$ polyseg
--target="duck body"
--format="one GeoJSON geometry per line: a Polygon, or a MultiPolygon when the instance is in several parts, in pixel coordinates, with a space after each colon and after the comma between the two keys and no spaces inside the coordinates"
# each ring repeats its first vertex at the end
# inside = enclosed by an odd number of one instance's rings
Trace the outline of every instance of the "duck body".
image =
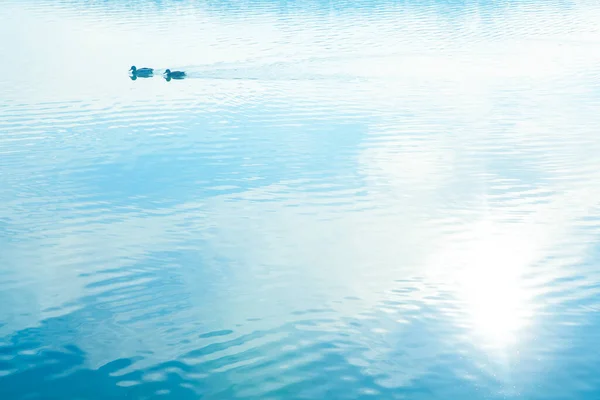
{"type": "Polygon", "coordinates": [[[183,71],[171,71],[170,69],[166,69],[164,75],[167,80],[174,79],[183,79],[186,75],[187,74],[183,71]]]}
{"type": "Polygon", "coordinates": [[[152,68],[148,68],[144,67],[145,68],[139,68],[139,69],[134,66],[132,66],[129,71],[131,75],[138,77],[150,77],[152,76],[154,71],[152,68]]]}

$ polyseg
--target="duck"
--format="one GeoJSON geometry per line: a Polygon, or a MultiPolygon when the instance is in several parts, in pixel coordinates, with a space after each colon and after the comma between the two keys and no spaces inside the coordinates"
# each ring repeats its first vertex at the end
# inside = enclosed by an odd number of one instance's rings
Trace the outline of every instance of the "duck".
{"type": "Polygon", "coordinates": [[[150,77],[153,75],[153,71],[155,71],[151,68],[145,68],[147,67],[137,69],[135,66],[131,66],[130,70],[129,71],[133,76],[138,77],[150,77]]]}
{"type": "Polygon", "coordinates": [[[171,79],[183,79],[186,75],[187,74],[183,71],[171,71],[170,69],[166,69],[164,73],[164,75],[168,82],[171,79]]]}

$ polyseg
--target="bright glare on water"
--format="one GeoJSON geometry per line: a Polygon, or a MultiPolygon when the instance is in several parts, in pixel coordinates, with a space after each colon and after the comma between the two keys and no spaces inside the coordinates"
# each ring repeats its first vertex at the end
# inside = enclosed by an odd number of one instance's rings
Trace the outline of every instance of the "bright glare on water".
{"type": "Polygon", "coordinates": [[[0,8],[0,399],[237,399],[598,400],[600,394],[600,1],[544,0],[265,1],[155,0],[2,0],[0,8]],[[130,66],[156,68],[155,77],[132,80],[127,74],[130,66]],[[187,71],[187,79],[166,81],[161,74],[167,68],[187,71]]]}

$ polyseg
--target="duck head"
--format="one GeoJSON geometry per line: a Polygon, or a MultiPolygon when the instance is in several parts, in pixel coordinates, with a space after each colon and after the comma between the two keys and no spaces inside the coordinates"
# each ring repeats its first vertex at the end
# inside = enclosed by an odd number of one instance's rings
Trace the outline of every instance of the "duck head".
{"type": "Polygon", "coordinates": [[[136,67],[135,66],[131,66],[130,70],[129,71],[133,73],[137,72],[136,71],[136,67]]]}
{"type": "Polygon", "coordinates": [[[166,69],[165,72],[166,75],[170,75],[171,74],[171,70],[170,69],[166,69]]]}

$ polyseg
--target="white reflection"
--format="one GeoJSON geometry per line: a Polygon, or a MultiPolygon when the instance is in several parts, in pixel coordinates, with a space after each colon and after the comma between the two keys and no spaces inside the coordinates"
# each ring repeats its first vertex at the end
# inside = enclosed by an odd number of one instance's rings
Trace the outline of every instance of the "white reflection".
{"type": "Polygon", "coordinates": [[[525,327],[533,313],[527,290],[523,286],[523,275],[532,262],[541,257],[535,237],[527,237],[520,225],[507,226],[490,220],[483,220],[471,228],[465,244],[461,246],[456,242],[440,253],[441,260],[446,260],[445,267],[456,270],[456,285],[457,295],[464,304],[465,310],[470,317],[474,333],[481,336],[484,344],[501,347],[516,343],[519,331],[525,327]]]}

